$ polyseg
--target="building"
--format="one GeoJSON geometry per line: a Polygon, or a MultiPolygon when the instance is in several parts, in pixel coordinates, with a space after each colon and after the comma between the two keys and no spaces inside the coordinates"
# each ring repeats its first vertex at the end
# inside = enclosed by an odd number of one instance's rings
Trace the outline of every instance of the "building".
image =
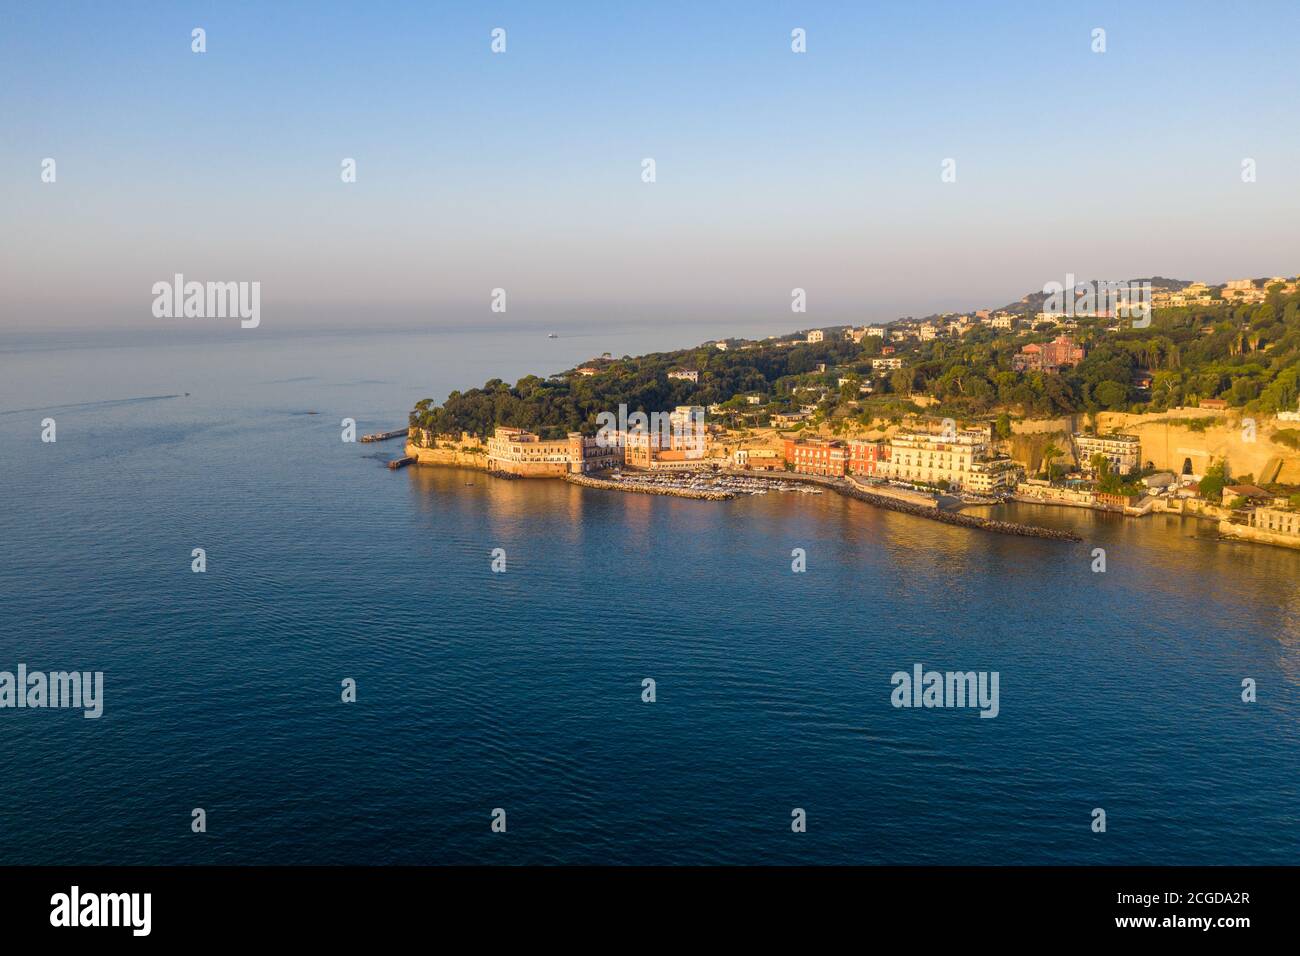
{"type": "Polygon", "coordinates": [[[884,357],[880,358],[873,358],[871,363],[873,370],[897,370],[902,368],[903,362],[902,357],[884,357]]]}
{"type": "Polygon", "coordinates": [[[857,329],[850,327],[843,332],[844,339],[859,345],[867,332],[867,328],[857,329]]]}
{"type": "Polygon", "coordinates": [[[1264,489],[1253,485],[1226,485],[1222,491],[1222,505],[1227,506],[1240,497],[1251,505],[1269,506],[1275,504],[1279,497],[1264,489]]]}
{"type": "Polygon", "coordinates": [[[785,460],[782,453],[776,449],[764,448],[745,449],[737,448],[732,456],[737,468],[761,471],[783,471],[785,460]]]}
{"type": "Polygon", "coordinates": [[[586,437],[577,432],[569,433],[564,439],[544,440],[534,433],[515,428],[497,427],[487,442],[487,460],[489,470],[523,477],[557,477],[572,473],[584,473],[614,467],[620,463],[623,450],[614,445],[599,443],[595,437],[586,437]]]}
{"type": "Polygon", "coordinates": [[[974,461],[963,485],[962,489],[979,494],[993,494],[1014,491],[1023,476],[1023,469],[1008,456],[998,455],[993,457],[974,461]]]}
{"type": "Polygon", "coordinates": [[[586,366],[577,369],[577,374],[584,376],[595,376],[599,371],[596,367],[586,366]]]}
{"type": "Polygon", "coordinates": [[[728,344],[724,341],[719,341],[715,343],[716,349],[724,352],[728,350],[728,344]]]}
{"type": "Polygon", "coordinates": [[[936,338],[938,331],[935,326],[929,323],[925,323],[920,326],[918,330],[918,334],[921,341],[930,341],[936,338]]]}
{"type": "Polygon", "coordinates": [[[865,329],[867,337],[877,337],[888,342],[889,336],[889,332],[883,326],[869,326],[865,329]]]}
{"type": "Polygon", "coordinates": [[[699,378],[699,374],[698,370],[680,369],[667,372],[667,377],[671,380],[683,380],[698,384],[699,378]]]}
{"type": "Polygon", "coordinates": [[[834,477],[842,477],[846,474],[848,455],[844,443],[838,440],[811,438],[802,440],[786,439],[784,443],[785,460],[792,464],[794,471],[798,473],[834,477]]]}
{"type": "Polygon", "coordinates": [[[1029,371],[1054,372],[1063,367],[1076,365],[1084,359],[1086,353],[1084,348],[1076,343],[1067,335],[1062,335],[1048,343],[1033,343],[1022,347],[1019,353],[1013,356],[1013,368],[1017,371],[1029,371]]]}
{"type": "Polygon", "coordinates": [[[1295,536],[1300,536],[1300,512],[1271,507],[1255,507],[1250,513],[1247,519],[1247,526],[1274,533],[1295,536]]]}
{"type": "Polygon", "coordinates": [[[810,344],[823,342],[824,338],[824,332],[821,330],[813,330],[807,333],[806,341],[810,344]]]}
{"type": "Polygon", "coordinates": [[[1198,407],[1211,410],[1222,410],[1226,411],[1228,407],[1227,401],[1223,399],[1213,398],[1199,399],[1198,407]]]}
{"type": "Polygon", "coordinates": [[[1014,327],[1015,321],[1015,316],[1008,314],[999,314],[992,316],[989,320],[989,324],[993,329],[1010,330],[1014,327]]]}
{"type": "Polygon", "coordinates": [[[983,493],[1014,489],[1019,479],[1018,469],[1008,457],[990,455],[990,433],[985,427],[944,434],[920,433],[904,433],[891,438],[888,459],[884,464],[877,463],[877,473],[895,481],[933,486],[946,482],[948,486],[983,493]]]}
{"type": "Polygon", "coordinates": [[[1112,472],[1124,476],[1141,469],[1141,449],[1139,437],[1134,435],[1116,434],[1102,436],[1076,432],[1073,437],[1075,448],[1075,456],[1084,474],[1090,475],[1094,473],[1092,461],[1094,455],[1101,454],[1109,461],[1112,472]]]}
{"type": "Polygon", "coordinates": [[[806,412],[801,412],[782,413],[771,415],[771,421],[772,425],[777,428],[790,428],[806,420],[809,416],[806,412]]]}
{"type": "Polygon", "coordinates": [[[883,470],[883,464],[889,460],[890,444],[885,440],[875,441],[863,439],[856,439],[849,442],[848,469],[851,474],[873,477],[879,477],[883,470]]]}

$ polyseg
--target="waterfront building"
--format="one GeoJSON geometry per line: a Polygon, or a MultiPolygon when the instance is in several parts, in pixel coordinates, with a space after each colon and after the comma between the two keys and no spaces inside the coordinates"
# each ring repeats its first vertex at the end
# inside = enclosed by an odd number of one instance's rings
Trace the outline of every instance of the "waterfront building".
{"type": "Polygon", "coordinates": [[[1095,491],[1091,488],[1078,485],[1055,485],[1044,479],[1028,479],[1018,483],[1015,490],[1017,498],[1048,503],[1088,506],[1095,504],[1096,498],[1095,491]]]}
{"type": "Polygon", "coordinates": [[[1284,534],[1300,538],[1300,512],[1272,507],[1255,507],[1249,514],[1247,520],[1247,526],[1277,534],[1284,534]]]}
{"type": "Polygon", "coordinates": [[[897,481],[929,485],[945,482],[951,487],[986,494],[1015,488],[1020,476],[1019,467],[1008,457],[991,453],[991,438],[988,428],[972,428],[944,434],[922,433],[901,433],[890,440],[887,460],[877,463],[877,475],[897,481]]]}
{"type": "Polygon", "coordinates": [[[487,458],[489,470],[524,477],[556,477],[571,473],[586,473],[616,466],[622,457],[622,450],[616,446],[599,444],[597,439],[576,432],[570,433],[563,439],[543,440],[536,434],[517,428],[497,427],[487,442],[487,458]]]}
{"type": "Polygon", "coordinates": [[[847,449],[842,441],[829,439],[812,438],[802,440],[786,439],[784,444],[785,460],[791,463],[796,473],[836,477],[843,477],[847,470],[847,449]]]}
{"type": "Polygon", "coordinates": [[[737,448],[733,454],[733,460],[737,468],[761,471],[780,471],[784,469],[784,458],[781,452],[775,449],[767,448],[755,448],[751,449],[737,448]]]}
{"type": "Polygon", "coordinates": [[[849,442],[848,469],[851,474],[876,477],[881,474],[883,463],[888,461],[890,450],[890,444],[884,440],[875,441],[863,439],[856,439],[849,442]]]}
{"type": "Polygon", "coordinates": [[[1075,448],[1075,456],[1083,473],[1090,476],[1093,474],[1092,459],[1094,455],[1100,453],[1108,460],[1114,473],[1124,476],[1140,470],[1141,454],[1140,438],[1134,435],[1116,434],[1102,436],[1076,432],[1073,437],[1075,448]]]}

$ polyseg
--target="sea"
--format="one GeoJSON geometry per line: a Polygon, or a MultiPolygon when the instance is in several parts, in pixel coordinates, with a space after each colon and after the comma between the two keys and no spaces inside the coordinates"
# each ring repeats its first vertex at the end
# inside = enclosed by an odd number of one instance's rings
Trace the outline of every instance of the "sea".
{"type": "Polygon", "coordinates": [[[343,442],[345,418],[361,433],[403,427],[413,402],[501,378],[557,372],[602,353],[635,354],[695,344],[691,329],[486,330],[471,328],[279,333],[265,326],[190,334],[41,332],[0,334],[0,670],[103,672],[103,716],[88,720],[79,709],[0,708],[0,859],[9,864],[1296,864],[1300,853],[1300,551],[1217,540],[1212,525],[1170,515],[1132,519],[1038,505],[1001,506],[999,517],[1077,531],[1083,543],[1023,539],[947,526],[836,496],[774,493],[718,503],[585,489],[554,480],[506,481],[465,469],[385,468],[402,444],[343,442]],[[971,707],[894,707],[894,674],[922,669],[999,675],[996,718],[971,707]]]}

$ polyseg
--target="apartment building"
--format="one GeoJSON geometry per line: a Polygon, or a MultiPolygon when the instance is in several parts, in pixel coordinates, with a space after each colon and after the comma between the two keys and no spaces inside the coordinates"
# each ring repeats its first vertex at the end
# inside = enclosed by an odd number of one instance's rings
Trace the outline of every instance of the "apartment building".
{"type": "Polygon", "coordinates": [[[890,440],[890,449],[887,461],[877,466],[878,475],[897,481],[933,485],[944,482],[953,487],[986,494],[1015,488],[1019,478],[1019,469],[1008,457],[991,455],[990,432],[982,427],[943,434],[919,433],[903,433],[890,440]]]}
{"type": "Polygon", "coordinates": [[[797,473],[835,477],[843,477],[847,472],[848,451],[843,442],[838,440],[812,438],[803,440],[786,439],[784,443],[785,458],[797,473]]]}
{"type": "Polygon", "coordinates": [[[1113,472],[1125,476],[1141,469],[1141,449],[1139,437],[1134,435],[1114,434],[1102,436],[1076,432],[1073,437],[1076,458],[1084,474],[1091,476],[1093,472],[1092,461],[1094,455],[1101,454],[1107,459],[1113,472]]]}
{"type": "Polygon", "coordinates": [[[847,466],[850,473],[869,477],[879,477],[882,473],[884,463],[889,460],[890,446],[886,440],[875,441],[863,439],[856,439],[849,442],[847,466]]]}

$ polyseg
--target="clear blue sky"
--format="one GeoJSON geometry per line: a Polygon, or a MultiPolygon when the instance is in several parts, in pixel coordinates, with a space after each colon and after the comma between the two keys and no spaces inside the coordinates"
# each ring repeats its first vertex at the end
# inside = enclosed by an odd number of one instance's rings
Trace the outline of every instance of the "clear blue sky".
{"type": "Polygon", "coordinates": [[[148,325],[151,283],[182,271],[189,279],[261,280],[264,323],[449,322],[486,315],[490,289],[506,287],[512,320],[551,325],[564,316],[698,322],[702,332],[737,316],[764,328],[807,327],[1001,304],[1064,274],[1116,278],[1155,274],[1208,280],[1300,272],[1299,3],[1025,3],[428,3],[6,3],[0,13],[0,286],[0,325],[148,325]],[[793,286],[808,289],[809,314],[789,314],[793,286]],[[490,54],[491,28],[507,29],[507,53],[490,54]],[[206,28],[208,53],[190,52],[190,30],[206,28]],[[808,53],[790,52],[792,28],[807,29],[808,53]],[[342,158],[357,159],[358,183],[340,182],[342,158]],[[57,160],[57,184],[40,183],[42,158],[57,160]],[[641,183],[641,158],[656,159],[658,182],[641,183]],[[1240,182],[1244,157],[1258,161],[1258,182],[1240,182]],[[940,162],[956,159],[957,183],[940,182],[940,162]],[[1091,52],[1092,28],[1106,29],[1107,53],[1091,52]]]}

